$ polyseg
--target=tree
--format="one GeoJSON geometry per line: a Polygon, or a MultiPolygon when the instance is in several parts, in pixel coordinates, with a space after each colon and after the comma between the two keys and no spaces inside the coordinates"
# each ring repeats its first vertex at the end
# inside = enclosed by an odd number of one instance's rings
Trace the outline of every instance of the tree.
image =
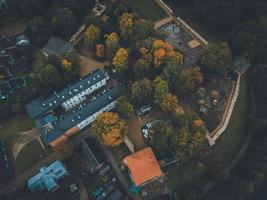
{"type": "Polygon", "coordinates": [[[131,93],[131,98],[135,104],[140,105],[148,103],[151,103],[151,101],[153,97],[153,86],[150,80],[146,79],[136,81],[132,84],[130,89],[131,93]]]}
{"type": "Polygon", "coordinates": [[[61,79],[60,75],[54,65],[47,65],[40,68],[36,71],[34,75],[37,81],[38,87],[38,92],[39,90],[40,94],[48,95],[50,94],[57,89],[58,89],[61,84],[61,79]]]}
{"type": "Polygon", "coordinates": [[[26,26],[26,35],[30,38],[31,42],[39,46],[43,46],[48,40],[51,34],[51,31],[49,26],[44,20],[42,17],[37,17],[30,20],[29,20],[26,26]]]}
{"type": "Polygon", "coordinates": [[[163,97],[160,103],[160,108],[164,111],[169,112],[167,111],[172,111],[177,107],[178,101],[176,96],[171,94],[172,93],[169,93],[164,96],[163,97]]]}
{"type": "Polygon", "coordinates": [[[76,29],[77,25],[77,23],[76,19],[73,14],[72,11],[65,7],[62,8],[58,7],[53,10],[51,24],[54,31],[56,35],[61,37],[65,39],[68,39],[73,33],[76,29]]]}
{"type": "Polygon", "coordinates": [[[152,146],[158,156],[163,157],[169,152],[169,149],[170,137],[173,133],[173,128],[170,122],[161,120],[157,122],[156,122],[149,131],[149,133],[147,139],[148,144],[152,146]]]}
{"type": "Polygon", "coordinates": [[[161,102],[163,97],[169,92],[169,89],[167,81],[163,80],[159,77],[156,77],[154,81],[154,99],[156,103],[160,103],[161,102]]]}
{"type": "Polygon", "coordinates": [[[141,58],[142,59],[138,59],[135,64],[134,69],[134,75],[135,79],[137,79],[144,78],[149,69],[150,63],[147,61],[141,58]]]}
{"type": "Polygon", "coordinates": [[[117,102],[117,110],[119,114],[120,115],[124,117],[129,117],[133,116],[134,112],[134,110],[132,104],[128,101],[126,96],[121,96],[123,97],[119,97],[117,100],[118,104],[117,102]]]}
{"type": "Polygon", "coordinates": [[[189,68],[182,71],[179,78],[179,85],[181,90],[187,92],[192,92],[196,90],[203,82],[203,73],[202,75],[201,70],[199,67],[195,67],[193,68],[189,68]]]}
{"type": "Polygon", "coordinates": [[[170,145],[172,150],[176,156],[178,160],[183,161],[187,160],[195,156],[199,153],[200,153],[204,146],[206,141],[204,133],[199,131],[191,131],[189,127],[183,127],[179,129],[178,129],[176,133],[172,135],[171,140],[170,138],[171,143],[170,145]]]}
{"type": "Polygon", "coordinates": [[[23,16],[28,17],[40,16],[44,15],[45,11],[45,7],[42,0],[20,0],[22,1],[18,1],[18,2],[20,9],[20,10],[23,15],[23,16]]]}
{"type": "Polygon", "coordinates": [[[123,48],[119,48],[112,60],[112,63],[114,66],[119,75],[120,78],[123,79],[123,77],[127,69],[128,65],[128,54],[127,50],[123,48]]]}
{"type": "Polygon", "coordinates": [[[114,33],[110,33],[107,37],[105,42],[107,50],[108,53],[110,57],[113,57],[116,51],[118,50],[119,46],[119,38],[117,34],[118,33],[112,32],[114,33]]]}
{"type": "Polygon", "coordinates": [[[99,42],[100,38],[101,32],[99,28],[93,25],[90,25],[86,30],[84,33],[84,41],[85,45],[86,45],[91,48],[94,48],[97,42],[99,42]]]}
{"type": "Polygon", "coordinates": [[[134,14],[130,13],[124,13],[119,19],[119,28],[121,32],[121,37],[122,35],[123,39],[128,40],[130,36],[131,35],[132,35],[134,20],[134,14]]]}
{"type": "Polygon", "coordinates": [[[91,126],[91,130],[103,144],[111,147],[115,147],[119,145],[123,142],[124,137],[126,136],[128,132],[128,128],[125,121],[121,119],[120,118],[118,114],[110,112],[105,112],[100,115],[96,119],[91,126]]]}
{"type": "Polygon", "coordinates": [[[70,157],[73,153],[74,147],[72,142],[68,141],[55,147],[55,149],[53,149],[56,153],[58,158],[60,158],[60,160],[64,160],[70,157]]]}
{"type": "Polygon", "coordinates": [[[207,77],[220,76],[225,76],[226,74],[227,69],[229,68],[229,64],[231,59],[231,50],[228,45],[227,43],[213,43],[215,44],[210,44],[207,49],[203,52],[200,58],[200,65],[203,71],[207,77]]]}

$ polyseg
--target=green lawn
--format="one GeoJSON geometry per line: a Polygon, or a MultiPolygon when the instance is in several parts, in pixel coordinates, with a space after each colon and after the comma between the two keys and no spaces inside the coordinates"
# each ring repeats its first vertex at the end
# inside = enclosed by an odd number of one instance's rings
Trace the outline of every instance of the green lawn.
{"type": "Polygon", "coordinates": [[[128,6],[132,8],[134,12],[136,12],[139,16],[152,21],[156,21],[166,16],[166,14],[157,3],[153,0],[124,0],[124,1],[128,6]]]}
{"type": "Polygon", "coordinates": [[[218,140],[214,146],[210,148],[208,157],[207,158],[209,163],[220,167],[224,167],[228,165],[235,155],[246,136],[247,109],[248,109],[247,86],[247,82],[246,77],[244,74],[241,80],[241,84],[240,93],[237,101],[228,127],[218,140]]]}
{"type": "Polygon", "coordinates": [[[47,154],[39,142],[40,141],[34,140],[26,145],[21,151],[18,155],[16,161],[16,166],[18,171],[22,173],[44,158],[45,158],[47,154]]]}

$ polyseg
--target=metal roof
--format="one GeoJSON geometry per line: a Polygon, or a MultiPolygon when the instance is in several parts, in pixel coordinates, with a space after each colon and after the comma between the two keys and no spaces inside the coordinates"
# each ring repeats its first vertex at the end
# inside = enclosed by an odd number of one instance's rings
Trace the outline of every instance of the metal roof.
{"type": "Polygon", "coordinates": [[[112,88],[99,96],[95,99],[91,101],[88,102],[84,102],[79,105],[74,109],[70,111],[64,116],[55,121],[51,122],[49,127],[49,131],[48,133],[47,128],[42,128],[43,126],[44,125],[40,122],[44,120],[40,117],[37,121],[37,125],[39,122],[38,128],[41,128],[41,134],[44,144],[48,144],[56,139],[62,135],[71,128],[74,127],[81,122],[90,116],[117,99],[119,95],[119,91],[118,88],[112,88]]]}
{"type": "Polygon", "coordinates": [[[66,52],[72,48],[73,47],[70,43],[59,38],[51,37],[45,47],[43,47],[41,51],[45,54],[50,55],[60,55],[66,52]]]}
{"type": "Polygon", "coordinates": [[[58,93],[55,92],[54,94],[45,99],[41,98],[38,98],[26,105],[26,108],[31,118],[35,118],[50,110],[51,110],[61,105],[66,101],[70,99],[80,93],[94,85],[98,82],[105,79],[108,75],[103,71],[98,69],[89,74],[78,82],[66,88],[60,92],[58,93]]]}

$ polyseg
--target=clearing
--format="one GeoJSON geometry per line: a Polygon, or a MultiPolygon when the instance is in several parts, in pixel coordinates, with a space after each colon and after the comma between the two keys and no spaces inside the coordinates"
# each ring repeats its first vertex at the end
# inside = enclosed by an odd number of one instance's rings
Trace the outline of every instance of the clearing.
{"type": "Polygon", "coordinates": [[[124,0],[124,3],[133,9],[133,11],[137,13],[140,17],[153,21],[156,21],[162,18],[166,17],[166,13],[161,8],[154,0],[124,0]],[[148,8],[150,9],[145,9],[148,8]]]}

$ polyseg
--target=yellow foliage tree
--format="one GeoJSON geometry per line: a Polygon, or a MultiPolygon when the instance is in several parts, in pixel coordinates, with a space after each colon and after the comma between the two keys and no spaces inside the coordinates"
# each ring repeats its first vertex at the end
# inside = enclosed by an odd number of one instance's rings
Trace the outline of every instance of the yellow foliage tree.
{"type": "Polygon", "coordinates": [[[100,38],[101,32],[99,28],[93,25],[90,25],[86,30],[84,34],[84,41],[85,45],[86,45],[92,48],[93,47],[94,47],[96,43],[100,38]]]}
{"type": "Polygon", "coordinates": [[[113,32],[114,33],[110,33],[107,37],[105,41],[105,44],[109,55],[112,56],[113,56],[116,51],[119,47],[119,38],[117,33],[113,32]]]}
{"type": "Polygon", "coordinates": [[[128,64],[128,54],[127,50],[123,48],[119,48],[112,60],[112,64],[113,64],[117,72],[121,75],[123,75],[127,68],[128,64]]]}
{"type": "Polygon", "coordinates": [[[124,13],[119,19],[119,28],[121,32],[121,34],[124,38],[125,39],[129,39],[129,35],[131,34],[133,25],[134,23],[134,14],[130,13],[124,13]]]}
{"type": "Polygon", "coordinates": [[[175,109],[178,103],[177,97],[176,96],[171,94],[172,93],[169,93],[165,95],[162,99],[160,103],[160,106],[163,111],[171,111],[175,109]]]}
{"type": "Polygon", "coordinates": [[[62,67],[67,71],[71,71],[73,68],[72,62],[67,60],[68,59],[62,59],[62,67]]]}
{"type": "Polygon", "coordinates": [[[102,143],[108,146],[113,147],[120,145],[123,141],[124,137],[126,136],[128,132],[128,128],[125,121],[120,118],[118,114],[110,112],[105,112],[100,115],[97,118],[92,125],[90,129],[99,139],[102,143]]]}

